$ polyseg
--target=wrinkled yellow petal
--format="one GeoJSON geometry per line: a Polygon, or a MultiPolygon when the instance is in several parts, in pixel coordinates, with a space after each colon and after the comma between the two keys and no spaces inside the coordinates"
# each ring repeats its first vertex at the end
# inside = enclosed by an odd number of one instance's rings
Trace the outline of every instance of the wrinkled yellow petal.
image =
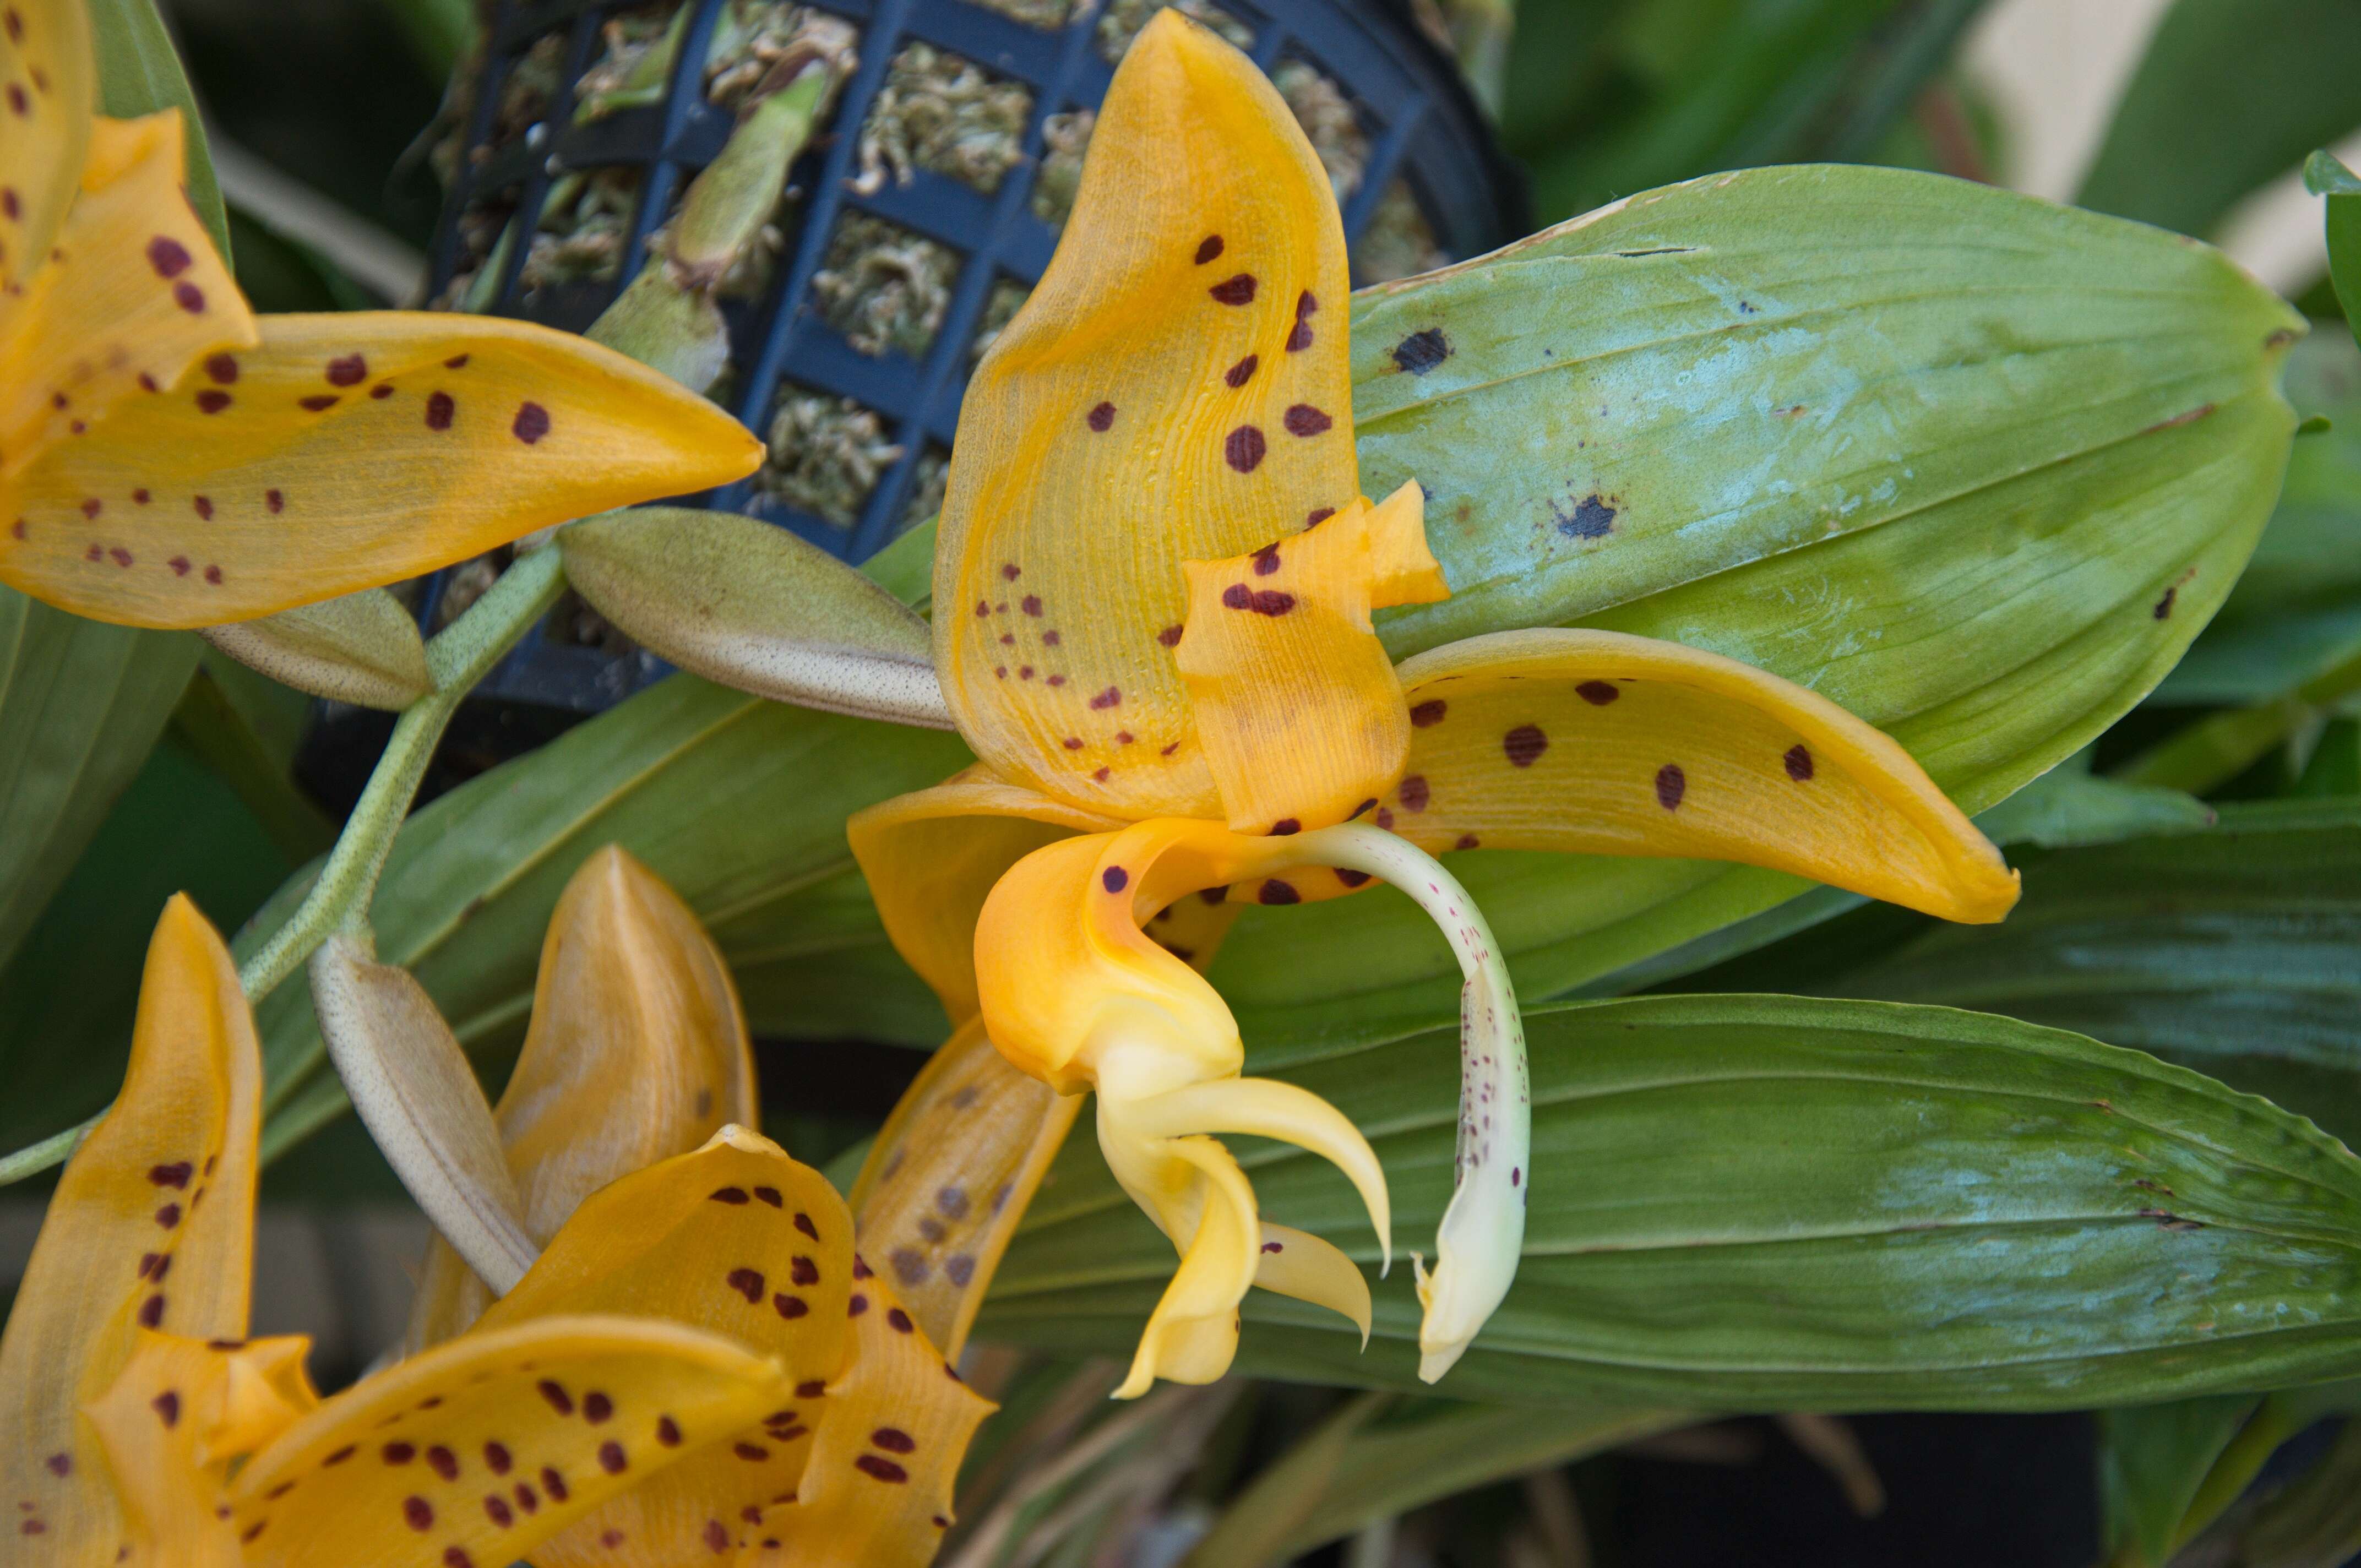
{"type": "Polygon", "coordinates": [[[1337,1161],[1363,1192],[1380,1238],[1390,1233],[1383,1174],[1362,1135],[1331,1107],[1298,1089],[1238,1077],[1244,1056],[1235,1019],[1210,984],[1141,931],[1140,921],[1179,899],[1288,869],[1319,836],[1241,837],[1210,822],[1165,818],[1050,844],[1026,858],[995,885],[976,934],[976,959],[984,1028],[1011,1063],[1066,1093],[1095,1089],[1099,1141],[1113,1173],[1181,1252],[1183,1263],[1152,1318],[1121,1396],[1140,1394],[1156,1376],[1201,1382],[1221,1376],[1235,1351],[1237,1304],[1257,1275],[1261,1233],[1252,1191],[1226,1151],[1202,1132],[1237,1130],[1297,1143],[1337,1161]]]}
{"type": "MultiPolygon", "coordinates": [[[[76,199],[55,236],[49,265],[40,269],[0,322],[0,475],[18,476],[45,444],[92,439],[113,408],[177,383],[200,358],[218,367],[215,351],[247,348],[258,340],[255,319],[185,196],[183,126],[177,108],[131,120],[96,119],[76,199]]],[[[200,373],[192,383],[212,386],[211,378],[200,373]]]]}
{"type": "Polygon", "coordinates": [[[261,317],[259,346],[212,360],[177,387],[133,397],[82,436],[45,447],[1,496],[0,579],[49,602],[98,619],[154,627],[190,627],[247,620],[428,571],[550,525],[612,507],[703,488],[752,472],[762,448],[725,412],[646,368],[585,340],[522,323],[423,312],[261,317]]]}
{"type": "Polygon", "coordinates": [[[484,1333],[554,1313],[611,1312],[640,1314],[722,1333],[774,1357],[784,1372],[780,1397],[744,1420],[715,1454],[630,1491],[533,1552],[537,1568],[598,1563],[669,1565],[710,1555],[714,1524],[730,1528],[798,1485],[814,1427],[823,1413],[820,1387],[840,1373],[850,1348],[848,1301],[856,1291],[851,1214],[825,1179],[760,1135],[732,1125],[701,1147],[619,1179],[584,1201],[524,1280],[488,1310],[474,1333],[484,1333]],[[624,1556],[605,1539],[620,1533],[624,1556]]]}
{"type": "Polygon", "coordinates": [[[1956,921],[1998,921],[2017,898],[2016,874],[1897,743],[1821,696],[1751,666],[1677,644],[1605,631],[1542,629],[1473,638],[1409,660],[1400,667],[1414,732],[1409,766],[1375,820],[1431,851],[1479,846],[1734,861],[1782,870],[1956,921]]]}
{"type": "Polygon", "coordinates": [[[862,1279],[852,1299],[855,1352],[850,1366],[827,1390],[827,1411],[794,1501],[767,1508],[736,1531],[740,1563],[776,1568],[922,1568],[933,1560],[943,1533],[953,1521],[953,1494],[961,1461],[977,1425],[997,1407],[968,1389],[882,1279],[862,1279]]]}
{"type": "Polygon", "coordinates": [[[546,1540],[629,1488],[644,1486],[684,1460],[701,1460],[792,1392],[792,1376],[776,1360],[752,1353],[731,1338],[673,1322],[620,1317],[556,1316],[465,1336],[374,1376],[323,1404],[255,1455],[237,1474],[230,1497],[247,1568],[501,1568],[523,1556],[541,1561],[546,1540]]]}
{"type": "Polygon", "coordinates": [[[0,1494],[16,1506],[19,1564],[83,1564],[101,1545],[109,1561],[125,1526],[93,1428],[77,1413],[113,1387],[144,1327],[197,1339],[242,1339],[247,1332],[261,1072],[254,1026],[225,946],[184,894],[168,902],[148,951],[128,1069],[120,1097],[61,1174],[0,1343],[0,1494]]]}
{"type": "MultiPolygon", "coordinates": [[[[545,933],[527,1039],[493,1114],[533,1241],[548,1243],[585,1197],[623,1176],[701,1146],[725,1124],[758,1125],[761,1113],[744,1018],[725,963],[687,905],[645,866],[617,846],[595,852],[566,883],[545,933]]],[[[436,1243],[412,1313],[412,1347],[448,1338],[473,1321],[490,1298],[456,1254],[436,1243]]]]}
{"type": "Polygon", "coordinates": [[[854,814],[847,822],[847,837],[870,887],[887,934],[905,960],[932,987],[955,1025],[967,1021],[977,1010],[973,952],[975,923],[992,886],[1009,867],[1043,844],[1076,832],[1107,831],[1121,825],[1116,819],[1083,810],[1005,780],[982,765],[968,768],[939,785],[901,795],[854,814]]]}
{"type": "MultiPolygon", "coordinates": [[[[203,1341],[141,1330],[133,1354],[111,1388],[84,1409],[104,1450],[126,1516],[121,1561],[146,1568],[241,1568],[240,1531],[225,1497],[230,1461],[261,1446],[316,1407],[319,1401],[302,1368],[309,1340],[203,1341]]],[[[117,1560],[111,1545],[91,1561],[117,1560]]]]}
{"type": "Polygon", "coordinates": [[[1345,1253],[1317,1235],[1266,1221],[1261,1222],[1261,1246],[1254,1283],[1257,1287],[1338,1312],[1352,1321],[1360,1331],[1365,1349],[1373,1322],[1372,1297],[1365,1276],[1345,1253]]]}
{"type": "Polygon", "coordinates": [[[881,1128],[850,1196],[862,1252],[891,1277],[903,1303],[946,1357],[956,1358],[1014,1230],[1081,1108],[1079,1098],[1062,1096],[1012,1067],[990,1042],[979,1019],[971,1018],[939,1048],[881,1128]]]}
{"type": "Polygon", "coordinates": [[[1376,509],[1358,501],[1310,531],[1226,560],[1186,563],[1191,605],[1177,659],[1230,828],[1241,833],[1289,833],[1328,826],[1370,812],[1400,773],[1411,732],[1395,669],[1368,620],[1371,608],[1445,598],[1440,573],[1424,543],[1422,491],[1411,481],[1376,509]]]}
{"type": "Polygon", "coordinates": [[[10,317],[22,309],[22,289],[48,255],[82,177],[96,100],[94,64],[85,0],[10,0],[5,17],[0,17],[0,337],[8,334],[10,317]]]}
{"type": "Polygon", "coordinates": [[[1347,276],[1342,229],[1327,179],[1284,102],[1244,56],[1177,12],[1159,13],[1131,47],[1107,92],[1072,214],[1043,280],[981,362],[966,391],[935,563],[935,662],[954,718],[980,756],[1008,779],[1113,816],[1216,815],[1217,799],[1171,656],[1187,602],[1180,562],[1236,555],[1302,527],[1316,510],[1343,509],[1358,498],[1346,350],[1347,276]]]}

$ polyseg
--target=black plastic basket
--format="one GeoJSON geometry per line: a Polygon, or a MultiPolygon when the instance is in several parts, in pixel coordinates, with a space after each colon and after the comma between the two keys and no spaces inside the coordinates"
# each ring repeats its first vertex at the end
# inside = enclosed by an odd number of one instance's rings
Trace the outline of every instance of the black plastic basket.
{"type": "MultiPolygon", "coordinates": [[[[1050,116],[1096,108],[1111,78],[1098,5],[1080,0],[1062,27],[1039,28],[970,0],[812,0],[807,9],[836,16],[858,31],[858,63],[821,134],[793,172],[785,245],[764,295],[728,308],[734,360],[721,395],[750,429],[765,433],[783,391],[852,400],[900,449],[854,516],[832,522],[745,481],[696,499],[777,522],[856,562],[884,545],[910,521],[914,488],[947,459],[976,336],[999,282],[1029,288],[1047,267],[1058,233],[1029,204],[1050,116]],[[1030,94],[1018,156],[990,193],[922,166],[866,193],[854,187],[857,140],[895,61],[914,42],[959,59],[1030,94]],[[921,356],[860,351],[813,306],[812,288],[841,219],[857,213],[881,219],[955,256],[958,268],[930,345],[921,356]]],[[[576,126],[575,95],[611,16],[664,10],[643,0],[501,0],[490,8],[489,37],[434,254],[434,291],[443,295],[462,266],[483,264],[464,248],[471,214],[492,213],[511,236],[495,277],[478,279],[489,310],[577,331],[588,325],[640,269],[646,243],[692,176],[725,145],[734,116],[708,100],[703,66],[723,0],[681,0],[693,9],[662,99],[576,126]],[[554,181],[587,170],[617,170],[637,192],[608,278],[527,289],[524,268],[554,181]],[[530,125],[509,123],[510,78],[526,60],[555,82],[530,125]]],[[[1452,64],[1394,0],[1213,0],[1214,7],[1251,35],[1250,54],[1267,71],[1292,62],[1321,75],[1344,95],[1367,157],[1342,212],[1348,240],[1358,243],[1383,199],[1413,201],[1437,260],[1479,255],[1523,231],[1523,195],[1452,64]]],[[[564,643],[541,628],[521,644],[480,689],[483,696],[589,712],[607,707],[665,670],[653,656],[564,643]]],[[[431,581],[419,610],[432,626],[452,575],[431,581]]]]}

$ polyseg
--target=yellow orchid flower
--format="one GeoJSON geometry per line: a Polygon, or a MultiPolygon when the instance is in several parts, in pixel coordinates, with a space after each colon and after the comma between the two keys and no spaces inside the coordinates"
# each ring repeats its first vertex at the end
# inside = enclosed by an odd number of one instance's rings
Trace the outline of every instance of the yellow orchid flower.
{"type": "Polygon", "coordinates": [[[504,1564],[670,1464],[697,1457],[777,1410],[795,1391],[796,1368],[729,1336],[675,1321],[612,1315],[588,1291],[577,1309],[456,1340],[322,1402],[304,1378],[302,1339],[246,1340],[262,1081],[257,1036],[225,946],[184,897],[168,904],[148,951],[124,1092],[63,1172],[0,1344],[0,1486],[14,1502],[8,1562],[30,1568],[92,1568],[118,1563],[221,1568],[334,1561],[357,1566],[504,1564]]]}
{"type": "Polygon", "coordinates": [[[436,1242],[412,1315],[412,1348],[427,1355],[553,1316],[625,1314],[691,1326],[749,1345],[789,1368],[788,1393],[724,1441],[617,1496],[532,1547],[536,1567],[674,1565],[736,1553],[740,1561],[917,1568],[930,1561],[952,1517],[952,1486],[971,1434],[993,1407],[958,1379],[924,1324],[856,1253],[854,1215],[823,1178],[745,1126],[759,1115],[747,1029],[723,959],[686,905],[640,861],[611,846],[591,856],[560,895],[544,943],[526,1042],[494,1115],[522,1229],[548,1248],[498,1300],[447,1243],[436,1242]]]}
{"type": "MultiPolygon", "coordinates": [[[[1414,482],[1376,504],[1360,494],[1352,422],[1344,236],[1329,184],[1285,104],[1245,57],[1175,11],[1159,13],[1115,74],[1062,243],[1026,307],[983,358],[967,391],[934,565],[934,662],[950,718],[982,761],[949,782],[856,816],[848,830],[894,942],[964,1026],[945,1081],[983,1080],[983,1040],[1060,1095],[1095,1090],[1099,1140],[1114,1172],[1182,1255],[1120,1393],[1219,1376],[1235,1355],[1240,1299],[1257,1283],[1369,1321],[1367,1283],[1332,1245],[1261,1222],[1244,1173],[1211,1134],[1237,1131],[1303,1144],[1354,1179],[1389,1254],[1385,1179],[1360,1133],[1308,1093],[1245,1078],[1235,1020],[1190,964],[1220,932],[1200,914],[1176,940],[1172,918],[1199,902],[1299,904],[1386,880],[1423,905],[1452,940],[1468,981],[1457,1186],[1421,1291],[1422,1377],[1446,1371],[1504,1296],[1521,1245],[1530,1115],[1516,1004],[1483,917],[1433,854],[1481,847],[1721,859],[1773,867],[1961,921],[1998,920],[2016,897],[2014,873],[1896,743],[1811,693],[1724,657],[1600,630],[1536,630],[1475,638],[1393,665],[1370,627],[1373,609],[1445,598],[1414,482]]],[[[1000,1129],[1053,1148],[1067,1124],[1033,1102],[1000,1129]]],[[[1039,1149],[995,1156],[999,1169],[1038,1171],[1039,1149]]]]}
{"type": "Polygon", "coordinates": [[[135,625],[185,628],[238,621],[416,575],[585,513],[733,480],[758,466],[760,444],[728,415],[655,372],[577,336],[498,319],[396,312],[256,317],[183,194],[184,127],[176,110],[120,121],[95,113],[95,67],[82,0],[10,0],[0,34],[0,581],[78,614],[135,625]]]}

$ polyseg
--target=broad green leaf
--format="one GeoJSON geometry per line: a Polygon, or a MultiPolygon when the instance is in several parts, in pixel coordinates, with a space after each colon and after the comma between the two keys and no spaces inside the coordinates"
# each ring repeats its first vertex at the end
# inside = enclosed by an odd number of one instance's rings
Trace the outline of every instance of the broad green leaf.
{"type": "Polygon", "coordinates": [[[2361,180],[2326,150],[2315,150],[2307,160],[2304,170],[2305,184],[2311,192],[2324,198],[2325,237],[2330,258],[2331,277],[2338,305],[2345,311],[2348,326],[2355,321],[2354,306],[2361,306],[2361,180]]]}
{"type": "Polygon", "coordinates": [[[2351,799],[2224,806],[2215,828],[2022,858],[2024,899],[2005,924],[1975,929],[1910,922],[1914,934],[1878,956],[1875,938],[1849,934],[1866,960],[1830,975],[1791,962],[1792,987],[1835,993],[1969,1007],[2074,1030],[2167,1057],[2299,1112],[2350,1142],[2361,1145],[2361,803],[2351,799]]]}
{"type": "MultiPolygon", "coordinates": [[[[2299,1117],[2152,1057],[2002,1018],[1940,1009],[1763,996],[1643,998],[1539,1009],[1527,1016],[1532,1062],[1533,1159],[1525,1255],[1515,1288],[1439,1393],[1467,1399],[1542,1406],[1579,1398],[1739,1409],[2071,1409],[2348,1376],[2361,1359],[2361,1161],[2299,1117]]],[[[1005,1261],[978,1335],[1079,1353],[1127,1348],[1171,1272],[1170,1250],[1107,1176],[1092,1138],[1071,1140],[1005,1261]]],[[[1239,1371],[1397,1389],[1415,1387],[1417,1307],[1408,1278],[1375,1279],[1376,1244],[1356,1234],[1352,1194],[1319,1162],[1281,1146],[1239,1149],[1267,1213],[1348,1246],[1372,1277],[1376,1332],[1366,1354],[1343,1321],[1260,1292],[1249,1297],[1239,1371]]],[[[1320,1054],[1249,1050],[1246,1066],[1322,1093],[1367,1133],[1390,1178],[1398,1251],[1427,1233],[1450,1192],[1457,1091],[1456,1030],[1320,1054]]]]}
{"type": "MultiPolygon", "coordinates": [[[[1655,192],[1511,247],[1489,262],[1373,291],[1355,317],[1356,411],[1364,488],[1378,493],[1413,476],[1429,489],[1428,533],[1455,591],[1447,603],[1385,614],[1380,630],[1398,656],[1503,625],[1576,623],[1672,639],[1733,656],[1804,684],[1891,732],[1971,812],[1985,809],[2091,741],[2168,672],[2235,583],[2275,499],[2294,421],[2275,380],[2301,319],[2219,255],[2155,231],[1954,181],[1872,169],[1796,168],[1721,176],[1655,192]]],[[[1561,995],[1784,903],[1805,885],[1773,872],[1686,861],[1583,860],[1483,851],[1455,868],[1513,958],[1521,995],[1561,995]]],[[[1340,1036],[1447,1015],[1458,983],[1446,949],[1389,891],[1295,910],[1249,910],[1213,971],[1249,1030],[1340,1036]]]]}
{"type": "Polygon", "coordinates": [[[2361,11],[2345,0],[2178,0],[2158,27],[2133,81],[2125,90],[2079,197],[2079,204],[2200,236],[2209,234],[2238,199],[2297,166],[2310,149],[2336,139],[2361,122],[2361,11]]]}
{"type": "Polygon", "coordinates": [[[1180,1568],[1257,1568],[1285,1563],[1382,1519],[1395,1517],[1449,1496],[1546,1466],[1565,1463],[1699,1419],[1680,1412],[1582,1404],[1543,1409],[1421,1400],[1397,1412],[1390,1396],[1372,1394],[1351,1401],[1267,1467],[1225,1508],[1180,1568]]]}
{"type": "Polygon", "coordinates": [[[2029,844],[2049,849],[2113,842],[2137,836],[2205,828],[2217,819],[2213,809],[2191,795],[2174,789],[2123,783],[2087,772],[2088,752],[2059,765],[1975,819],[1981,831],[2001,847],[2029,844]]]}
{"type": "Polygon", "coordinates": [[[0,965],[16,951],[161,732],[195,666],[200,642],[183,634],[142,631],[94,622],[44,605],[11,589],[0,589],[0,965]]]}
{"type": "Polygon", "coordinates": [[[399,712],[428,695],[434,686],[419,630],[405,606],[384,588],[368,588],[253,620],[205,628],[202,633],[214,647],[252,669],[302,692],[337,701],[399,712]]]}
{"type": "Polygon", "coordinates": [[[2155,693],[2154,702],[2205,705],[2252,703],[2289,692],[2361,651],[2361,349],[2350,333],[2330,328],[2297,343],[2287,360],[2285,392],[2301,416],[2326,415],[2332,429],[2295,442],[2280,499],[2251,562],[2215,619],[2155,693]]]}
{"type": "Polygon", "coordinates": [[[187,196],[225,260],[231,257],[226,214],[208,149],[203,117],[154,0],[87,0],[96,58],[101,112],[126,119],[169,107],[181,110],[186,133],[187,196]]]}
{"type": "Polygon", "coordinates": [[[2110,1541],[2127,1550],[2115,1561],[2160,1565],[2170,1556],[2183,1520],[2213,1466],[2262,1401],[2257,1395],[2228,1394],[2101,1411],[2101,1493],[2110,1541]]]}

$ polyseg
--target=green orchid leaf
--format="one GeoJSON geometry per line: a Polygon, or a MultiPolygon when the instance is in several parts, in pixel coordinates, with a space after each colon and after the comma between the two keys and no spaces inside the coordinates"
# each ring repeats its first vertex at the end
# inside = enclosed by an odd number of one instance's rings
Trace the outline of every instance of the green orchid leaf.
{"type": "Polygon", "coordinates": [[[2279,501],[2246,572],[2214,620],[2150,699],[2154,703],[2196,705],[2248,704],[2281,696],[2361,652],[2361,348],[2348,332],[2318,331],[2292,347],[2286,366],[2285,392],[2301,415],[2330,417],[2330,431],[2295,444],[2279,501]]]}
{"type": "Polygon", "coordinates": [[[2347,799],[2223,806],[2217,828],[2026,858],[2023,903],[2005,924],[1975,929],[1911,921],[1905,938],[1880,943],[1859,928],[1829,939],[1855,943],[1854,963],[1832,975],[1795,963],[1792,986],[1815,992],[1970,1007],[2083,1032],[2183,1063],[2305,1115],[2351,1143],[2361,1139],[2361,803],[2347,799]]]}
{"type": "Polygon", "coordinates": [[[1180,1563],[1180,1568],[1263,1568],[1286,1563],[1383,1519],[1399,1516],[1441,1498],[1553,1464],[1559,1464],[1700,1419],[1677,1412],[1583,1403],[1543,1410],[1422,1399],[1397,1410],[1395,1397],[1372,1393],[1352,1400],[1257,1474],[1180,1563]]]}
{"type": "Polygon", "coordinates": [[[2100,1484],[2108,1539],[2119,1547],[2118,1563],[2162,1565],[2180,1538],[2182,1523],[2212,1469],[2262,1401],[2257,1395],[2228,1394],[2101,1411],[2100,1484]]]}
{"type": "Polygon", "coordinates": [[[434,690],[423,642],[414,620],[401,601],[384,588],[369,588],[247,621],[206,628],[202,633],[217,651],[294,689],[329,699],[399,712],[434,690]]]}
{"type": "Polygon", "coordinates": [[[2207,236],[2239,199],[2299,165],[2308,150],[2336,139],[2361,121],[2352,84],[2361,68],[2361,13],[2341,0],[2179,0],[2159,24],[2136,75],[2125,90],[2076,202],[2084,207],[2153,223],[2190,235],[2207,236]]]}
{"type": "Polygon", "coordinates": [[[2213,809],[2194,796],[2176,789],[2126,783],[2089,773],[2087,751],[2052,770],[1975,819],[1979,828],[1998,846],[2030,844],[2048,849],[2114,842],[2143,835],[2206,828],[2217,819],[2213,809]]]}
{"type": "Polygon", "coordinates": [[[95,622],[59,610],[9,589],[0,589],[0,965],[14,954],[165,727],[195,666],[201,642],[186,634],[143,631],[95,622]]]}
{"type": "MultiPolygon", "coordinates": [[[[1890,731],[1966,809],[1981,812],[2090,742],[2168,672],[2230,590],[2273,506],[2295,421],[2275,381],[2302,320],[2222,257],[2158,232],[1954,181],[1875,169],[1795,168],[1720,176],[1653,193],[1510,248],[1489,262],[1373,291],[1355,317],[1356,412],[1364,488],[1378,493],[1412,476],[1429,488],[1428,535],[1455,588],[1451,600],[1379,618],[1397,655],[1511,624],[1587,624],[1704,646],[1795,680],[1890,731]]],[[[1455,870],[1490,916],[1528,999],[1664,979],[1663,954],[1792,900],[1807,884],[1752,867],[1480,852],[1455,870]]],[[[1302,909],[1249,910],[1212,972],[1249,1033],[1324,1039],[1419,1025],[1456,1007],[1457,974],[1445,949],[1400,896],[1387,891],[1302,909]]]]}
{"type": "MultiPolygon", "coordinates": [[[[2361,1360],[2361,1160],[2296,1115],[2147,1055],[2011,1020],[1945,1009],[1768,996],[1682,997],[1562,1005],[1531,1013],[1534,1157],[1523,1265],[1505,1304],[1437,1393],[1506,1405],[1589,1399],[1737,1409],[2065,1409],[2246,1390],[2351,1375],[2361,1360]]],[[[1004,1264],[978,1334],[1076,1353],[1127,1348],[1170,1274],[1170,1247],[1115,1187],[1088,1136],[1069,1142],[1004,1264]]],[[[1291,1147],[1259,1144],[1241,1155],[1267,1213],[1347,1247],[1372,1277],[1376,1332],[1366,1354],[1343,1318],[1258,1291],[1248,1298],[1239,1371],[1368,1387],[1415,1388],[1417,1305],[1408,1278],[1376,1279],[1377,1248],[1341,1178],[1291,1147]]],[[[1349,1050],[1248,1053],[1247,1068],[1317,1091],[1367,1133],[1390,1178],[1398,1252],[1429,1234],[1451,1189],[1457,1088],[1456,1030],[1441,1029],[1349,1050]]]]}

